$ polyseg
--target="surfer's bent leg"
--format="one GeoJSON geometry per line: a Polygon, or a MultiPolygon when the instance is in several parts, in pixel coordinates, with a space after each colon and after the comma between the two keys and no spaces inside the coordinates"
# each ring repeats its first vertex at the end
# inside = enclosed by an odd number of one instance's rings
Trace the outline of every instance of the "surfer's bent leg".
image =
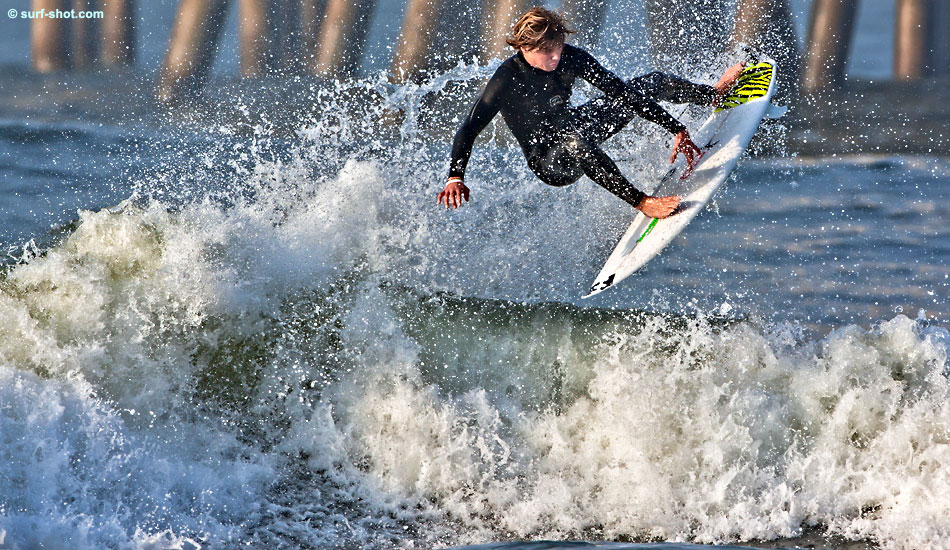
{"type": "Polygon", "coordinates": [[[531,155],[527,158],[530,169],[544,182],[553,186],[565,186],[575,182],[585,173],[589,178],[629,204],[636,207],[646,195],[627,180],[613,161],[598,145],[576,132],[565,133],[554,145],[545,150],[531,155]]]}
{"type": "Polygon", "coordinates": [[[713,86],[695,83],[685,79],[672,75],[656,71],[628,80],[629,84],[648,97],[656,101],[665,101],[678,104],[689,103],[700,105],[708,105],[712,103],[715,97],[715,90],[713,86]]]}
{"type": "MultiPolygon", "coordinates": [[[[595,99],[574,109],[574,118],[577,128],[586,138],[595,143],[602,143],[617,133],[638,115],[628,96],[608,97],[603,96],[595,99]]],[[[660,72],[654,72],[627,81],[630,86],[645,96],[656,101],[666,101],[676,103],[693,103],[704,105],[712,103],[716,92],[712,86],[694,83],[687,80],[660,72]]]]}

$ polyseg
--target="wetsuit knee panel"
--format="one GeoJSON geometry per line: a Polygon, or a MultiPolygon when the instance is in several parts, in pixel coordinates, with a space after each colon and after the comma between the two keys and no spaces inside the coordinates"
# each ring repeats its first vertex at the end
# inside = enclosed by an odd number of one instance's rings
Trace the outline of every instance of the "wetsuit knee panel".
{"type": "Polygon", "coordinates": [[[582,147],[580,142],[566,139],[546,151],[535,154],[528,157],[528,164],[532,171],[546,184],[557,187],[569,185],[576,182],[584,173],[582,166],[578,162],[578,154],[582,147]]]}

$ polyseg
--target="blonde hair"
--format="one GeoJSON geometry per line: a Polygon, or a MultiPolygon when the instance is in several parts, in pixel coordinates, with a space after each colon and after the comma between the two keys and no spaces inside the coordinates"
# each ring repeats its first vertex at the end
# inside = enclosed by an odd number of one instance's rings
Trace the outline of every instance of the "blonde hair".
{"type": "Polygon", "coordinates": [[[537,6],[530,9],[520,17],[513,27],[512,36],[506,39],[506,43],[513,48],[530,50],[539,49],[548,49],[565,44],[566,35],[577,32],[566,26],[565,19],[556,12],[537,6]]]}

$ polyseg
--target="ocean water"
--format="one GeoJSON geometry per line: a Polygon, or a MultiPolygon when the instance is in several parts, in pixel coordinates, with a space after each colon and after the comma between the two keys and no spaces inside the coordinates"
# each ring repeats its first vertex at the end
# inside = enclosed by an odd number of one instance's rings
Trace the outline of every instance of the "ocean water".
{"type": "MultiPolygon", "coordinates": [[[[109,77],[80,77],[89,97],[51,109],[48,96],[69,92],[51,79],[6,79],[0,127],[0,549],[165,548],[596,548],[674,550],[755,546],[791,547],[813,535],[819,546],[924,550],[950,547],[950,208],[946,200],[950,161],[944,157],[860,156],[803,159],[783,145],[782,122],[767,126],[757,140],[779,156],[744,159],[712,205],[647,269],[593,300],[580,299],[634,213],[588,180],[557,190],[537,182],[498,122],[488,129],[470,164],[471,203],[448,213],[434,202],[444,176],[452,118],[438,98],[465,96],[492,68],[463,65],[425,85],[394,86],[374,74],[349,82],[302,82],[297,88],[225,89],[195,109],[158,114],[146,108],[148,87],[123,98],[109,77]]],[[[667,143],[658,131],[635,123],[609,146],[631,177],[646,187],[664,171],[667,143]]],[[[703,112],[689,111],[682,118],[696,124],[703,112]]]]}

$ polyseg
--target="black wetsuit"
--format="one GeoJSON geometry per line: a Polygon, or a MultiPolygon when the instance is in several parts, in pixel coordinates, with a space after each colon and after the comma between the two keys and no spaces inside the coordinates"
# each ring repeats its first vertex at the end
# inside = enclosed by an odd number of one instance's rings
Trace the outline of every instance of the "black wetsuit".
{"type": "Polygon", "coordinates": [[[450,165],[450,176],[463,177],[475,139],[499,111],[519,143],[533,172],[545,183],[555,186],[574,184],[583,174],[635,207],[645,194],[628,182],[616,165],[600,147],[601,143],[618,132],[636,115],[657,123],[675,135],[686,128],[655,102],[661,100],[683,103],[710,104],[715,92],[711,86],[698,84],[658,72],[625,81],[604,68],[585,50],[565,44],[557,69],[549,72],[530,66],[520,52],[505,61],[496,71],[455,136],[450,165]],[[604,92],[603,96],[577,107],[568,105],[573,85],[579,76],[604,92]]]}

